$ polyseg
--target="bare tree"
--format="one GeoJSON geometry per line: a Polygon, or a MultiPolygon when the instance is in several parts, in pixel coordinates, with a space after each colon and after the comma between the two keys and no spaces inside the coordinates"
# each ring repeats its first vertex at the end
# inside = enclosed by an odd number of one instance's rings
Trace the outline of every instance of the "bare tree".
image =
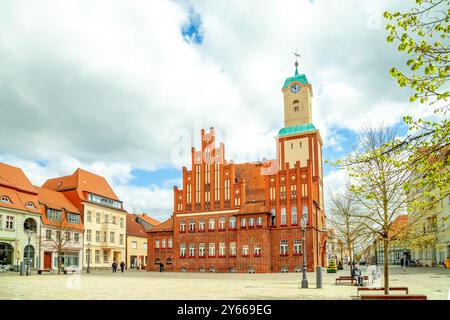
{"type": "Polygon", "coordinates": [[[348,183],[344,192],[334,194],[330,191],[331,207],[331,213],[328,219],[328,223],[333,226],[344,243],[344,245],[349,253],[350,263],[350,273],[352,276],[353,266],[353,260],[355,248],[355,243],[365,235],[365,231],[367,230],[361,222],[361,218],[355,216],[357,209],[357,204],[355,200],[355,196],[349,190],[350,187],[348,183]]]}
{"type": "Polygon", "coordinates": [[[47,243],[49,248],[53,251],[57,253],[57,264],[58,274],[60,274],[63,267],[62,262],[62,253],[69,248],[67,245],[70,241],[70,234],[63,226],[63,222],[61,219],[55,227],[56,234],[49,239],[45,239],[47,243]]]}
{"type": "Polygon", "coordinates": [[[388,143],[396,140],[397,132],[393,129],[385,127],[375,128],[365,127],[358,136],[359,147],[343,161],[339,162],[347,171],[352,181],[351,190],[360,209],[356,215],[369,233],[371,233],[383,241],[384,251],[384,282],[385,294],[389,294],[389,272],[388,257],[389,243],[403,237],[406,231],[419,221],[431,206],[421,206],[413,210],[415,214],[410,214],[408,223],[399,227],[392,224],[400,214],[406,214],[411,204],[420,203],[419,199],[424,195],[425,190],[416,189],[415,192],[407,192],[405,186],[422,177],[416,174],[415,166],[410,163],[406,166],[404,159],[405,155],[400,149],[386,154],[382,147],[388,143]]]}

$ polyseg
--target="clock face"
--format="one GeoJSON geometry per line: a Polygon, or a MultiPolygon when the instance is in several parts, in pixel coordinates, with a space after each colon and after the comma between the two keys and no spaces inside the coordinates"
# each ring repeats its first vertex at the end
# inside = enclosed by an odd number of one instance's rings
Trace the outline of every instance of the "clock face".
{"type": "Polygon", "coordinates": [[[300,90],[300,85],[298,83],[294,83],[290,88],[291,92],[294,93],[298,93],[300,90]]]}

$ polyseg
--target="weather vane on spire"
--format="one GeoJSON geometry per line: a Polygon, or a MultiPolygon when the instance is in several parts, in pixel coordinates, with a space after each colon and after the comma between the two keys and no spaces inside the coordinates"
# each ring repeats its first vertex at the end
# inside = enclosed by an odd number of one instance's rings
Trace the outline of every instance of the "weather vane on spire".
{"type": "Polygon", "coordinates": [[[300,58],[300,54],[297,53],[297,48],[294,53],[293,51],[294,56],[295,54],[296,59],[295,66],[298,67],[298,58],[300,58]]]}

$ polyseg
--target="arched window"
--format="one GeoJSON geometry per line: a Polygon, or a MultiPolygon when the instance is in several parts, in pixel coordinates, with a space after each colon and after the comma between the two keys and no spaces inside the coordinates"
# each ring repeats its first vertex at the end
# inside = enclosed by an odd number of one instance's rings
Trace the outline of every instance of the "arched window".
{"type": "Polygon", "coordinates": [[[229,268],[229,272],[232,273],[236,273],[236,268],[233,266],[229,268]]]}
{"type": "Polygon", "coordinates": [[[34,206],[33,202],[27,202],[26,205],[27,208],[35,208],[35,204],[34,206]]]}
{"type": "Polygon", "coordinates": [[[210,218],[208,221],[209,225],[208,223],[208,230],[210,231],[214,231],[215,229],[215,220],[214,218],[210,218]]]}
{"type": "Polygon", "coordinates": [[[30,263],[30,267],[33,268],[34,266],[34,259],[35,251],[33,246],[31,245],[27,245],[24,249],[23,257],[25,265],[27,265],[28,260],[30,263]],[[29,256],[29,261],[28,259],[29,256]]]}
{"type": "Polygon", "coordinates": [[[248,267],[248,268],[247,272],[250,273],[256,273],[256,271],[254,267],[252,266],[248,267]]]}
{"type": "Polygon", "coordinates": [[[272,208],[271,211],[271,226],[275,226],[276,224],[276,212],[275,208],[272,208]]]}
{"type": "Polygon", "coordinates": [[[225,217],[220,217],[219,220],[219,230],[225,230],[225,224],[226,222],[225,217]]]}
{"type": "Polygon", "coordinates": [[[166,260],[166,264],[169,264],[167,265],[172,264],[172,258],[167,258],[166,260]]]}
{"type": "Polygon", "coordinates": [[[281,273],[288,273],[288,267],[286,266],[281,266],[281,273]]]}
{"type": "Polygon", "coordinates": [[[213,266],[212,266],[209,268],[209,272],[212,273],[216,272],[215,271],[215,267],[213,266]]]}
{"type": "Polygon", "coordinates": [[[299,110],[299,102],[298,100],[294,100],[292,106],[293,106],[293,110],[294,112],[298,112],[299,110]]]}
{"type": "Polygon", "coordinates": [[[298,273],[302,272],[302,268],[300,266],[296,266],[294,269],[295,274],[296,273],[298,273]]]}
{"type": "Polygon", "coordinates": [[[162,261],[158,258],[155,259],[155,264],[159,265],[161,262],[162,261]]]}
{"type": "Polygon", "coordinates": [[[296,207],[292,207],[291,209],[292,219],[291,224],[296,225],[298,224],[297,217],[297,209],[296,207]]]}
{"type": "Polygon", "coordinates": [[[204,267],[200,267],[199,270],[199,271],[203,273],[204,271],[205,273],[205,268],[204,267]]]}
{"type": "Polygon", "coordinates": [[[180,270],[182,272],[186,272],[186,267],[181,267],[180,270]]]}

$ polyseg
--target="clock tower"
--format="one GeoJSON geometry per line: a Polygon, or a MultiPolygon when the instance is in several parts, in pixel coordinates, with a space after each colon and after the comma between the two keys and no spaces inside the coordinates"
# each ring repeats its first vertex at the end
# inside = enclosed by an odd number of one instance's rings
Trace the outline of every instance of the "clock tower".
{"type": "Polygon", "coordinates": [[[295,64],[295,75],[286,79],[282,89],[284,97],[284,123],[285,127],[288,127],[302,125],[306,125],[312,123],[312,110],[311,106],[312,94],[312,87],[308,82],[305,75],[298,73],[298,61],[295,64]]]}

